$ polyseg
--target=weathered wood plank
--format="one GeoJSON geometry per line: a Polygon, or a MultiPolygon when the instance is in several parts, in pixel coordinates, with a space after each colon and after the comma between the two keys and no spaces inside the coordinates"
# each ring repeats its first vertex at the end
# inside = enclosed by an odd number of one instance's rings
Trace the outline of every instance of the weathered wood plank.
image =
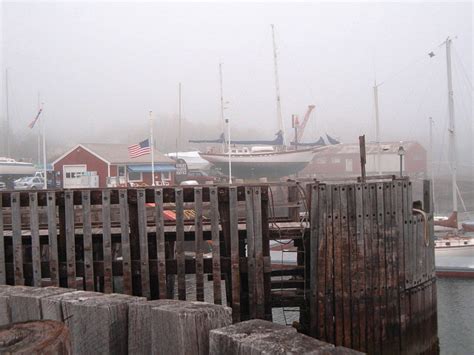
{"type": "Polygon", "coordinates": [[[185,268],[184,239],[184,227],[183,188],[175,188],[176,218],[176,255],[178,267],[178,298],[181,300],[186,300],[186,291],[185,268]]]}
{"type": "Polygon", "coordinates": [[[0,193],[0,285],[2,285],[6,284],[6,277],[5,258],[5,254],[4,233],[3,212],[3,194],[0,193]]]}
{"type": "Polygon", "coordinates": [[[392,181],[390,184],[390,197],[391,216],[390,225],[392,265],[391,276],[391,283],[389,288],[387,297],[390,301],[387,306],[390,308],[390,316],[389,320],[392,332],[391,333],[391,341],[389,345],[393,352],[398,352],[400,347],[400,313],[399,290],[399,286],[400,282],[399,277],[400,261],[402,257],[400,253],[402,243],[401,239],[403,238],[401,231],[403,228],[401,217],[402,213],[399,203],[401,200],[401,196],[398,196],[399,188],[396,181],[392,181]]]}
{"type": "Polygon", "coordinates": [[[272,305],[271,282],[270,248],[270,244],[269,240],[270,235],[269,226],[269,198],[268,198],[270,189],[269,186],[262,186],[261,189],[262,196],[261,203],[262,236],[262,246],[264,262],[264,288],[265,310],[265,319],[268,321],[272,321],[272,305]]]}
{"type": "Polygon", "coordinates": [[[310,280],[309,284],[310,288],[309,311],[310,316],[309,319],[310,336],[316,337],[319,335],[318,324],[318,298],[319,260],[319,245],[320,217],[320,208],[319,201],[320,197],[319,190],[319,185],[316,183],[311,185],[310,216],[310,251],[309,260],[311,264],[310,267],[310,280]]]}
{"type": "Polygon", "coordinates": [[[92,229],[91,224],[91,214],[90,191],[88,190],[82,192],[82,203],[83,225],[83,240],[84,262],[84,272],[85,290],[90,291],[94,291],[94,279],[93,256],[92,229]]]}
{"type": "Polygon", "coordinates": [[[59,268],[57,232],[57,225],[56,198],[54,192],[49,191],[47,194],[47,208],[48,230],[49,259],[49,264],[51,284],[54,286],[59,286],[59,268]]]}
{"type": "Polygon", "coordinates": [[[318,274],[314,277],[317,277],[318,309],[317,338],[325,340],[328,339],[328,330],[327,332],[328,325],[332,325],[332,323],[326,325],[326,286],[327,282],[333,282],[330,278],[328,279],[327,275],[328,271],[327,266],[328,243],[327,242],[328,237],[327,229],[330,222],[330,215],[332,211],[329,212],[327,204],[328,195],[331,194],[330,188],[324,184],[319,184],[319,191],[318,208],[319,212],[318,235],[318,249],[317,260],[318,274]]]}
{"type": "Polygon", "coordinates": [[[253,194],[254,192],[252,187],[245,187],[246,201],[246,228],[247,248],[248,280],[248,297],[250,318],[252,319],[256,318],[256,265],[255,236],[254,217],[253,194]]]}
{"type": "Polygon", "coordinates": [[[148,238],[146,229],[147,225],[145,199],[145,189],[137,189],[137,201],[138,221],[139,239],[140,261],[140,268],[141,290],[141,296],[146,297],[148,300],[150,297],[150,288],[149,265],[148,238]]]}
{"type": "Polygon", "coordinates": [[[222,304],[221,283],[220,245],[219,224],[219,207],[218,200],[217,187],[210,187],[210,215],[211,223],[212,245],[212,253],[213,275],[213,288],[214,304],[222,304]]]}
{"type": "Polygon", "coordinates": [[[104,293],[113,293],[113,285],[112,262],[112,249],[110,215],[110,190],[104,189],[102,192],[102,232],[103,230],[102,239],[103,254],[104,266],[104,293]]]}
{"type": "Polygon", "coordinates": [[[349,259],[348,272],[348,276],[350,283],[350,291],[349,295],[350,299],[350,322],[349,327],[351,334],[351,342],[350,347],[358,349],[360,346],[359,307],[359,296],[360,276],[358,260],[358,246],[357,239],[358,235],[357,224],[357,216],[356,191],[358,185],[351,184],[347,188],[348,226],[349,259]]]}
{"type": "Polygon", "coordinates": [[[340,208],[341,230],[341,244],[342,282],[342,293],[343,315],[343,345],[347,347],[351,347],[352,340],[351,323],[351,278],[350,244],[350,238],[349,219],[348,202],[349,186],[345,185],[340,187],[340,208]]]}
{"type": "Polygon", "coordinates": [[[374,344],[374,308],[375,306],[373,300],[373,259],[372,244],[373,238],[371,224],[372,213],[372,208],[370,196],[370,190],[371,184],[363,184],[363,195],[364,217],[364,234],[365,256],[365,280],[366,290],[365,294],[366,326],[366,351],[369,353],[375,353],[374,344]]]}
{"type": "Polygon", "coordinates": [[[130,241],[129,218],[128,195],[128,191],[122,188],[119,192],[120,223],[121,231],[121,243],[123,263],[123,292],[126,294],[131,295],[133,294],[132,287],[132,280],[131,257],[130,241]]]}
{"type": "Polygon", "coordinates": [[[32,260],[33,272],[33,286],[41,287],[41,259],[40,242],[39,233],[38,210],[38,197],[36,192],[29,192],[29,198],[30,208],[29,210],[30,214],[30,218],[29,225],[30,223],[31,243],[32,260]]]}
{"type": "Polygon", "coordinates": [[[237,187],[229,187],[229,213],[231,256],[231,272],[232,294],[232,311],[233,321],[237,322],[241,320],[240,307],[240,282],[239,259],[240,258],[239,251],[238,221],[237,187]]]}
{"type": "Polygon", "coordinates": [[[333,200],[332,185],[327,185],[327,220],[326,231],[327,235],[326,244],[327,244],[326,251],[326,295],[325,303],[326,341],[331,343],[335,343],[335,325],[334,302],[334,239],[333,224],[334,220],[333,211],[333,200]]]}
{"type": "Polygon", "coordinates": [[[164,229],[163,206],[163,191],[160,187],[155,190],[155,213],[156,235],[157,254],[158,266],[159,297],[161,300],[166,298],[167,285],[166,268],[166,253],[165,238],[164,229]]]}
{"type": "Polygon", "coordinates": [[[380,275],[378,265],[379,260],[378,237],[377,202],[377,183],[370,183],[370,196],[371,212],[370,216],[371,232],[371,253],[372,253],[370,261],[372,269],[372,278],[371,297],[373,304],[374,310],[372,314],[373,316],[373,323],[372,336],[375,353],[379,352],[381,347],[380,334],[380,308],[379,285],[379,279],[380,275]]]}
{"type": "Polygon", "coordinates": [[[14,271],[14,279],[15,285],[24,285],[25,281],[23,271],[23,250],[22,245],[21,226],[20,203],[20,192],[12,192],[11,195],[12,226],[12,239],[13,249],[14,271]]]}
{"type": "Polygon", "coordinates": [[[357,253],[356,257],[357,271],[357,277],[352,279],[357,283],[353,287],[357,292],[358,307],[359,327],[358,325],[359,333],[359,345],[358,349],[365,351],[367,342],[366,319],[366,285],[365,262],[365,227],[364,229],[365,216],[364,195],[365,184],[356,184],[356,218],[357,240],[357,253]]]}
{"type": "Polygon", "coordinates": [[[390,215],[391,211],[390,204],[390,183],[379,183],[376,184],[377,210],[377,244],[378,264],[377,266],[379,277],[376,281],[376,289],[377,301],[379,305],[379,317],[376,326],[377,334],[380,339],[380,348],[376,351],[381,351],[384,346],[384,342],[387,338],[387,319],[388,315],[387,304],[387,289],[389,281],[392,277],[391,272],[392,267],[390,241],[391,237],[390,232],[390,215]]]}
{"type": "Polygon", "coordinates": [[[256,318],[265,319],[265,311],[264,278],[264,269],[263,246],[262,224],[261,187],[253,187],[253,207],[254,217],[255,259],[255,269],[256,275],[255,279],[256,283],[255,291],[256,295],[256,318]]]}
{"type": "Polygon", "coordinates": [[[76,288],[76,274],[75,251],[75,237],[74,214],[74,208],[73,191],[66,190],[64,194],[65,202],[65,220],[66,242],[66,249],[67,271],[67,284],[68,288],[76,288]]]}
{"type": "Polygon", "coordinates": [[[337,345],[343,345],[344,341],[344,320],[343,297],[342,263],[343,255],[342,230],[341,223],[342,216],[341,215],[341,193],[342,185],[331,186],[332,196],[332,213],[333,221],[332,234],[327,234],[333,241],[333,252],[334,260],[333,258],[334,272],[334,313],[335,339],[334,343],[337,345]]]}
{"type": "Polygon", "coordinates": [[[203,188],[199,187],[194,188],[195,212],[195,248],[196,278],[196,301],[204,301],[204,286],[203,263],[203,227],[202,229],[203,217],[202,189],[203,188]]]}

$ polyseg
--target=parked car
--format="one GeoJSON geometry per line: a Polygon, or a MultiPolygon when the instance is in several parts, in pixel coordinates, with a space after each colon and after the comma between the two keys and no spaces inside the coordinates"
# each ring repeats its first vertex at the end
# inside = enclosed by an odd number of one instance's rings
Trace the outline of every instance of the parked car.
{"type": "Polygon", "coordinates": [[[0,190],[6,190],[6,184],[5,183],[0,181],[0,190]]]}
{"type": "Polygon", "coordinates": [[[197,181],[200,185],[209,184],[215,183],[215,179],[212,175],[211,177],[207,172],[200,170],[189,170],[188,173],[187,177],[189,180],[193,180],[197,181]]]}
{"type": "Polygon", "coordinates": [[[38,177],[27,177],[16,180],[14,183],[14,188],[17,190],[29,190],[42,189],[44,186],[44,181],[42,178],[38,177]]]}

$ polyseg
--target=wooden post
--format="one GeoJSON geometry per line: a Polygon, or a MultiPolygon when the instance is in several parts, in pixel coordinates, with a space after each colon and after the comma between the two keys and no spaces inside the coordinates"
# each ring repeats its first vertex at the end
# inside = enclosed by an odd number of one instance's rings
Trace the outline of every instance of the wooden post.
{"type": "Polygon", "coordinates": [[[364,183],[365,183],[366,179],[366,152],[365,139],[365,135],[361,135],[363,136],[359,136],[360,157],[361,171],[361,182],[364,183]]]}
{"type": "Polygon", "coordinates": [[[152,349],[151,354],[189,354],[204,355],[209,354],[209,332],[213,329],[224,327],[230,325],[232,321],[231,312],[230,308],[223,306],[200,302],[179,302],[179,303],[160,306],[152,309],[152,349]]]}

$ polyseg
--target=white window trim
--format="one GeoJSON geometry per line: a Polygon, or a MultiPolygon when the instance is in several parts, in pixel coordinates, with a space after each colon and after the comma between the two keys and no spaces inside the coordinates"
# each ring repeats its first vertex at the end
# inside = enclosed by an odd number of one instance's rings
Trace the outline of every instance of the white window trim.
{"type": "Polygon", "coordinates": [[[172,180],[172,176],[170,171],[166,172],[161,172],[161,180],[164,181],[170,181],[172,180]],[[169,176],[165,178],[166,177],[163,177],[163,174],[167,174],[169,176]]]}
{"type": "Polygon", "coordinates": [[[140,174],[140,179],[136,180],[133,180],[129,178],[129,173],[127,173],[127,180],[130,182],[142,182],[143,180],[143,174],[142,172],[138,173],[140,174]]]}
{"type": "Polygon", "coordinates": [[[120,177],[119,173],[119,169],[123,167],[125,175],[123,177],[127,178],[127,166],[125,165],[117,165],[117,171],[116,176],[119,177],[120,177]]]}

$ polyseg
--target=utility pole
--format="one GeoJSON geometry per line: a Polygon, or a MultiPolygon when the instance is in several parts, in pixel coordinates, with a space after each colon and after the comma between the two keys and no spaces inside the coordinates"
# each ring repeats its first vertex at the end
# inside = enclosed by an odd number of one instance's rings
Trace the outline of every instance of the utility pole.
{"type": "Polygon", "coordinates": [[[379,115],[378,94],[378,87],[380,84],[378,86],[376,82],[373,88],[374,92],[374,97],[375,119],[376,133],[377,155],[377,166],[378,174],[380,175],[382,174],[381,165],[381,151],[380,130],[379,115]]]}
{"type": "Polygon", "coordinates": [[[277,120],[279,129],[283,134],[283,144],[286,145],[286,137],[285,132],[282,115],[280,95],[278,68],[277,49],[276,44],[274,28],[274,24],[271,25],[273,45],[274,67],[275,80],[276,96],[276,100],[277,120]]]}
{"type": "Polygon", "coordinates": [[[181,83],[179,83],[178,94],[179,94],[178,105],[179,106],[178,111],[178,128],[176,144],[176,158],[178,158],[178,153],[180,148],[181,140],[181,132],[182,126],[181,128],[182,122],[182,88],[181,83]]]}
{"type": "Polygon", "coordinates": [[[454,96],[453,91],[452,77],[451,58],[451,48],[452,40],[448,37],[445,42],[446,44],[446,52],[447,74],[448,96],[449,124],[449,145],[450,149],[449,152],[452,176],[452,183],[453,213],[457,213],[458,209],[457,200],[457,184],[456,180],[457,170],[457,155],[456,151],[455,130],[454,96]]]}
{"type": "Polygon", "coordinates": [[[434,169],[434,164],[433,137],[433,128],[434,122],[432,117],[429,117],[429,147],[430,151],[429,152],[430,156],[429,160],[430,164],[429,170],[430,168],[430,175],[431,181],[433,202],[433,206],[436,206],[435,199],[435,190],[434,169]]]}

